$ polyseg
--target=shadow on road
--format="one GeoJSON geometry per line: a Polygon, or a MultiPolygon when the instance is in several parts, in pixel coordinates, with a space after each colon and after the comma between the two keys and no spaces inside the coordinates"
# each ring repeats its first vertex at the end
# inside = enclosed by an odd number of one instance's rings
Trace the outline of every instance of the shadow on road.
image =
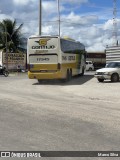
{"type": "Polygon", "coordinates": [[[62,82],[59,80],[44,80],[39,83],[39,82],[32,84],[35,85],[59,85],[63,86],[68,85],[81,85],[92,79],[94,76],[95,75],[91,75],[87,74],[88,75],[80,76],[75,76],[72,78],[73,79],[68,82],[62,82]]]}

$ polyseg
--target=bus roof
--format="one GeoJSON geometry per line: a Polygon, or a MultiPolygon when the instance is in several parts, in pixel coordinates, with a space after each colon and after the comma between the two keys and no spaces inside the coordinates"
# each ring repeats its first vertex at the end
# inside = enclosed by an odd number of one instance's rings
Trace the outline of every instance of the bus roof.
{"type": "Polygon", "coordinates": [[[29,39],[40,38],[58,38],[63,39],[67,41],[76,42],[74,43],[79,43],[84,46],[85,45],[80,42],[68,37],[61,37],[57,35],[33,35],[29,37],[29,39]]]}
{"type": "Polygon", "coordinates": [[[59,38],[59,36],[55,36],[47,35],[41,35],[43,36],[39,35],[33,35],[29,37],[29,39],[36,38],[49,38],[47,37],[55,38],[59,38]]]}
{"type": "MultiPolygon", "coordinates": [[[[33,35],[29,37],[29,39],[36,38],[58,38],[70,41],[78,42],[78,41],[75,40],[71,38],[64,36],[66,37],[61,37],[57,35],[33,35]]],[[[81,42],[79,42],[79,43],[80,43],[81,42]]]]}

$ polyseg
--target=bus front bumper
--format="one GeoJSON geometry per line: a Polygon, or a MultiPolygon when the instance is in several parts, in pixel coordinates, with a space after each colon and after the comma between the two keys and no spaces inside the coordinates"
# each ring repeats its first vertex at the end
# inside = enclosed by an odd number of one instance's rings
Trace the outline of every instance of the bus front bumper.
{"type": "Polygon", "coordinates": [[[36,79],[41,80],[54,79],[61,79],[65,78],[65,74],[64,76],[63,73],[61,71],[51,72],[42,72],[44,73],[40,72],[41,73],[37,72],[39,73],[33,72],[28,71],[28,75],[29,79],[36,79]]]}

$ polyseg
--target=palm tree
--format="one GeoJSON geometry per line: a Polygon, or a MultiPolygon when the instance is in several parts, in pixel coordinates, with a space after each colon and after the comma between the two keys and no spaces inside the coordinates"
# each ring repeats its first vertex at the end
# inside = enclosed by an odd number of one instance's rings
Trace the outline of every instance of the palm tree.
{"type": "Polygon", "coordinates": [[[16,20],[13,21],[9,19],[6,19],[1,22],[0,23],[0,48],[6,50],[6,44],[7,42],[7,47],[9,51],[13,51],[16,52],[18,48],[18,46],[22,43],[21,38],[22,36],[21,29],[23,25],[24,24],[20,24],[18,27],[17,24],[16,20]]]}

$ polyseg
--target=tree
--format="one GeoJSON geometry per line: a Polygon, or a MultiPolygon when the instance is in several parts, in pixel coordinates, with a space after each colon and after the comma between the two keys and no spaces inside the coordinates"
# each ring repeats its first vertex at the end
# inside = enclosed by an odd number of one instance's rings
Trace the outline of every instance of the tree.
{"type": "Polygon", "coordinates": [[[13,21],[9,19],[6,19],[1,22],[0,23],[0,48],[6,50],[6,41],[7,43],[7,47],[9,51],[11,51],[16,52],[18,48],[19,45],[22,44],[22,40],[21,39],[22,35],[21,31],[23,24],[20,24],[18,27],[17,24],[16,20],[13,21]]]}

